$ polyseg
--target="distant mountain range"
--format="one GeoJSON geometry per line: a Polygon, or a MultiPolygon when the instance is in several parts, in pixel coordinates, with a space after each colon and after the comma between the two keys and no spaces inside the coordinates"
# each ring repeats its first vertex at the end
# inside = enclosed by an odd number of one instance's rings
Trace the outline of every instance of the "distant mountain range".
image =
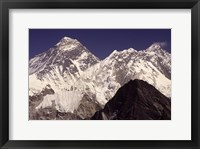
{"type": "MultiPolygon", "coordinates": [[[[115,95],[118,89],[126,84],[131,80],[142,80],[155,87],[158,92],[163,94],[161,98],[170,101],[171,93],[171,54],[164,50],[157,44],[153,44],[148,48],[146,50],[138,51],[131,48],[120,51],[114,50],[108,57],[103,60],[101,60],[94,55],[76,39],[72,39],[68,37],[63,37],[58,43],[48,50],[36,56],[29,61],[29,119],[47,119],[47,115],[34,116],[39,111],[45,113],[54,113],[54,117],[50,114],[49,119],[88,119],[94,115],[98,111],[103,110],[104,106],[108,104],[115,95]]],[[[169,108],[169,103],[167,103],[167,104],[169,108]]]]}

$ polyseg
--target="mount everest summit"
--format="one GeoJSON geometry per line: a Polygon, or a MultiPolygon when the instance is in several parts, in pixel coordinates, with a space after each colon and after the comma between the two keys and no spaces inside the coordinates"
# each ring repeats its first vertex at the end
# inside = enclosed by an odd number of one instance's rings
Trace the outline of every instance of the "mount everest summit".
{"type": "MultiPolygon", "coordinates": [[[[102,60],[94,55],[76,39],[72,39],[68,37],[63,37],[58,43],[48,50],[30,59],[29,64],[29,107],[31,110],[30,119],[39,119],[33,115],[42,110],[49,111],[46,113],[55,113],[52,110],[56,111],[56,115],[62,119],[86,119],[93,116],[97,110],[101,110],[110,99],[116,94],[117,90],[131,80],[139,79],[145,81],[156,88],[161,93],[171,99],[171,54],[162,49],[160,45],[155,43],[145,50],[138,51],[132,48],[127,49],[120,51],[114,50],[109,56],[102,60]],[[65,113],[65,115],[61,114],[65,113]]],[[[45,115],[44,117],[41,119],[45,119],[45,115]]],[[[54,119],[51,116],[50,119],[54,119]]]]}

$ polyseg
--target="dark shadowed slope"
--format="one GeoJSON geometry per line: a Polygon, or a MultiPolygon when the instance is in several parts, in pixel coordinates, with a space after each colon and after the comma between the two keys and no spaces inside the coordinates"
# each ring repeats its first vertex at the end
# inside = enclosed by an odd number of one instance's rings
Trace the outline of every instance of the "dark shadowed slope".
{"type": "Polygon", "coordinates": [[[101,110],[95,113],[93,117],[90,119],[95,120],[148,120],[170,120],[171,118],[171,99],[168,98],[158,91],[156,88],[144,81],[135,79],[137,80],[132,80],[130,81],[119,89],[113,98],[105,105],[104,109],[101,110]]]}

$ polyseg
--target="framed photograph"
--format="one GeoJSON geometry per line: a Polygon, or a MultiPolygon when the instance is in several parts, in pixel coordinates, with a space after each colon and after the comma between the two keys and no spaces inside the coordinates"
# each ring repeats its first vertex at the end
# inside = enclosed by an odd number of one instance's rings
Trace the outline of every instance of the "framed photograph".
{"type": "Polygon", "coordinates": [[[15,148],[136,148],[180,148],[199,149],[199,109],[200,108],[198,91],[199,87],[199,28],[200,2],[196,0],[174,0],[170,1],[164,0],[143,0],[107,1],[99,0],[95,1],[87,0],[74,1],[66,0],[1,0],[0,7],[1,14],[0,27],[1,31],[0,40],[1,77],[0,102],[0,145],[2,149],[15,148]]]}

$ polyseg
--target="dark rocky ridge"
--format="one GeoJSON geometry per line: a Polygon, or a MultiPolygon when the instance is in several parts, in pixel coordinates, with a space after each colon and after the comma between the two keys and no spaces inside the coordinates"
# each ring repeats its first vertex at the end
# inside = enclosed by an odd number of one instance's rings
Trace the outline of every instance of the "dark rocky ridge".
{"type": "Polygon", "coordinates": [[[170,120],[171,118],[171,99],[168,98],[158,91],[156,88],[144,81],[135,79],[137,80],[132,80],[120,88],[112,99],[108,101],[103,109],[95,113],[93,117],[91,117],[91,120],[170,120]]]}
{"type": "Polygon", "coordinates": [[[78,108],[76,108],[78,109],[74,111],[74,115],[75,114],[82,118],[83,119],[89,119],[94,115],[96,111],[98,111],[102,109],[101,105],[96,101],[92,99],[86,94],[85,94],[82,99],[78,108]]]}

